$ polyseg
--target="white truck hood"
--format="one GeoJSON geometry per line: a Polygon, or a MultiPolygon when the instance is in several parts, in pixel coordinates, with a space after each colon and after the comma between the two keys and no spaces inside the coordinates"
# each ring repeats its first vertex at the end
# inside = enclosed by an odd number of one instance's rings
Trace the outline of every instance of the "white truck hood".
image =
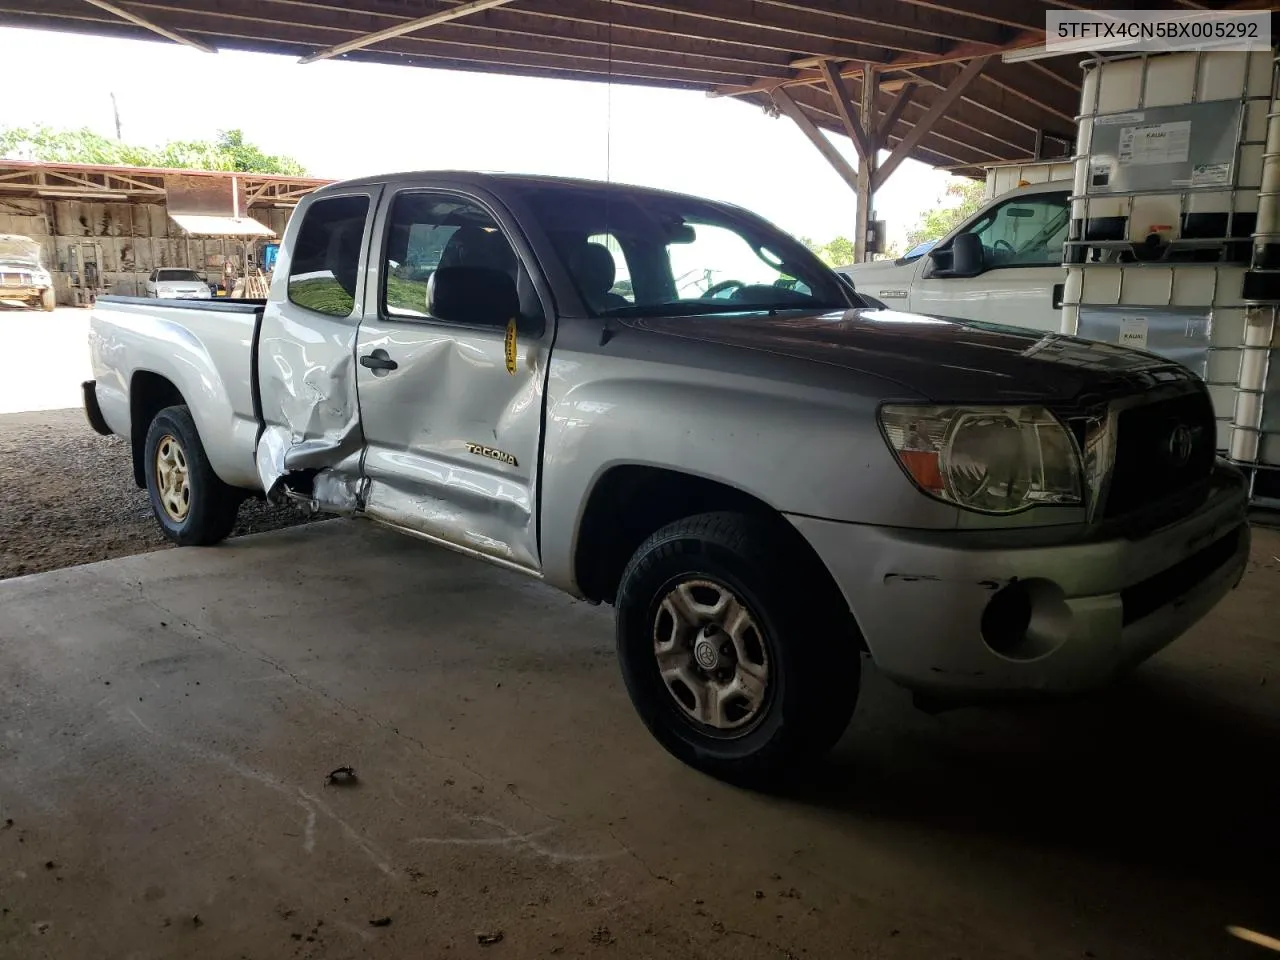
{"type": "MultiPolygon", "coordinates": [[[[862,284],[901,282],[905,284],[912,280],[919,266],[919,260],[904,263],[888,260],[847,265],[837,269],[854,281],[855,287],[861,289],[862,284]]],[[[872,292],[869,288],[867,292],[872,292]]]]}

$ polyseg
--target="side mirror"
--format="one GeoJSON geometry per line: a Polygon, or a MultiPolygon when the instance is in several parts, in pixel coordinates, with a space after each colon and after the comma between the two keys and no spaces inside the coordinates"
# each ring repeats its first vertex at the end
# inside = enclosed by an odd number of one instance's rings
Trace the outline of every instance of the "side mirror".
{"type": "Polygon", "coordinates": [[[484,267],[443,267],[435,270],[428,281],[426,289],[426,308],[429,315],[445,322],[482,326],[503,327],[520,313],[519,298],[514,280],[505,271],[484,267]]]}
{"type": "Polygon", "coordinates": [[[984,251],[980,238],[975,233],[964,233],[955,237],[951,244],[952,261],[949,273],[957,277],[972,277],[980,274],[985,270],[984,251]]]}

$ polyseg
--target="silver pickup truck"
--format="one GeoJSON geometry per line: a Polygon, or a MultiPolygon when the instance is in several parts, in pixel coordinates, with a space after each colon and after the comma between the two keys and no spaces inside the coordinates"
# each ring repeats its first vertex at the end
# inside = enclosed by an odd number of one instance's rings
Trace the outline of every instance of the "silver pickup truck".
{"type": "Polygon", "coordinates": [[[1211,609],[1241,578],[1250,544],[1243,479],[1215,457],[1215,418],[1203,384],[1185,369],[1150,354],[1053,335],[871,308],[799,243],[755,216],[723,204],[638,188],[531,177],[432,172],[330,185],[305,199],[289,222],[267,301],[182,302],[100,297],[90,327],[94,380],[84,385],[87,414],[97,429],[131,438],[135,481],[147,489],[163,532],[179,545],[213,544],[229,534],[240,501],[253,494],[327,513],[362,517],[544,580],[577,597],[616,606],[617,650],[634,705],[654,736],[678,758],[726,779],[759,778],[829,748],[846,728],[858,695],[862,655],[930,706],[1092,689],[1153,654],[1211,609]]]}

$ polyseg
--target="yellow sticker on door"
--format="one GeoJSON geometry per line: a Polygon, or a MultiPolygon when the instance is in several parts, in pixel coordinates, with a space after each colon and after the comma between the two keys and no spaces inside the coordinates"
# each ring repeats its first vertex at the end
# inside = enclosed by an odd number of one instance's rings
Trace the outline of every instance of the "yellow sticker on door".
{"type": "Polygon", "coordinates": [[[504,341],[505,363],[507,372],[512,375],[516,374],[517,364],[517,330],[516,319],[512,318],[508,323],[506,330],[504,341]]]}

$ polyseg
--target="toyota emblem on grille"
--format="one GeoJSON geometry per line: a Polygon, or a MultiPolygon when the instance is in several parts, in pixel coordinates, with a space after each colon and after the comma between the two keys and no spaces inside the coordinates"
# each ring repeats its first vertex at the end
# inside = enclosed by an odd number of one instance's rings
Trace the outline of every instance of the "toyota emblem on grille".
{"type": "Polygon", "coordinates": [[[1170,461],[1174,466],[1179,467],[1185,466],[1190,460],[1193,448],[1193,435],[1191,429],[1186,424],[1178,424],[1171,431],[1168,439],[1167,450],[1170,461]]]}

